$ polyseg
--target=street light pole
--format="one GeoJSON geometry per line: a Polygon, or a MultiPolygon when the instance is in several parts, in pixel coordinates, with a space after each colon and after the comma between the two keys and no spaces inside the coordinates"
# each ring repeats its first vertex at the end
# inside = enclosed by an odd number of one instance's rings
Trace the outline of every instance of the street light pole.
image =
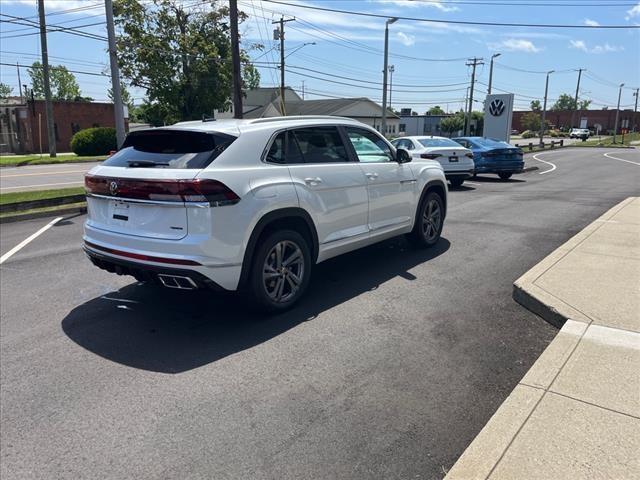
{"type": "Polygon", "coordinates": [[[622,88],[623,88],[625,84],[621,83],[619,89],[619,93],[616,112],[614,129],[613,142],[615,145],[616,141],[616,136],[618,128],[619,115],[621,98],[622,88]]]}
{"type": "Polygon", "coordinates": [[[112,85],[112,90],[114,105],[114,109],[116,133],[116,144],[119,149],[124,142],[125,134],[125,127],[124,116],[119,70],[117,59],[115,31],[114,24],[112,0],[105,0],[105,8],[107,28],[110,64],[112,85]]]}
{"type": "Polygon", "coordinates": [[[389,105],[391,109],[392,107],[392,102],[393,82],[393,74],[395,70],[395,69],[394,65],[390,65],[392,66],[389,66],[390,78],[389,97],[389,105]]]}
{"type": "Polygon", "coordinates": [[[45,99],[45,114],[47,127],[49,154],[51,158],[57,157],[56,146],[55,125],[53,113],[50,84],[50,73],[49,69],[46,26],[44,0],[38,0],[38,7],[41,47],[44,91],[45,99]]]}
{"type": "Polygon", "coordinates": [[[489,75],[488,90],[487,94],[491,95],[492,91],[492,79],[493,75],[494,59],[501,55],[501,53],[497,53],[492,55],[490,63],[490,70],[489,75]]]}
{"type": "Polygon", "coordinates": [[[545,89],[543,108],[542,116],[542,120],[540,130],[540,145],[543,145],[543,139],[546,126],[546,114],[547,102],[548,92],[549,78],[550,74],[554,73],[553,69],[552,71],[547,72],[546,78],[545,89]]]}
{"type": "Polygon", "coordinates": [[[382,135],[386,137],[387,117],[387,86],[388,64],[388,40],[389,30],[388,26],[398,20],[398,18],[394,17],[386,20],[385,25],[384,53],[383,77],[382,108],[381,131],[382,135]]]}
{"type": "Polygon", "coordinates": [[[638,104],[638,100],[640,89],[640,88],[636,88],[636,90],[634,94],[635,99],[634,116],[634,122],[633,131],[635,132],[637,128],[637,114],[638,104]]]}

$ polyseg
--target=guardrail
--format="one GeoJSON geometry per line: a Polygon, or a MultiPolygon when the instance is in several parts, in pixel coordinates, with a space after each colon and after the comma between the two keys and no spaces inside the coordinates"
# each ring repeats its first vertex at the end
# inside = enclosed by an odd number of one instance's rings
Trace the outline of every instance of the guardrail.
{"type": "Polygon", "coordinates": [[[540,149],[545,149],[547,145],[549,145],[548,149],[552,149],[558,147],[564,147],[564,139],[562,139],[558,141],[552,141],[547,144],[545,142],[537,143],[529,142],[528,145],[521,145],[518,143],[514,143],[515,146],[523,149],[527,148],[529,151],[533,151],[536,147],[540,149]]]}

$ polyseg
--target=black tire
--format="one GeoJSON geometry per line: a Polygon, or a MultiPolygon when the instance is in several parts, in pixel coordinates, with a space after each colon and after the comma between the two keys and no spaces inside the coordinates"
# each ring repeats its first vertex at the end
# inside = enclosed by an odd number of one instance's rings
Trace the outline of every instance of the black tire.
{"type": "Polygon", "coordinates": [[[498,174],[500,179],[504,180],[508,180],[512,175],[512,172],[501,172],[498,174]]]}
{"type": "Polygon", "coordinates": [[[449,179],[450,182],[452,187],[461,187],[464,182],[464,178],[458,177],[453,177],[449,179]]]}
{"type": "Polygon", "coordinates": [[[434,192],[429,192],[422,201],[416,213],[416,218],[414,227],[411,233],[408,234],[408,239],[415,245],[422,248],[428,248],[433,246],[439,241],[444,222],[444,201],[438,193],[434,192]],[[438,220],[434,226],[433,219],[430,223],[430,226],[426,224],[430,209],[433,215],[436,204],[439,213],[438,220]]]}
{"type": "Polygon", "coordinates": [[[309,283],[311,272],[311,252],[307,241],[299,232],[292,230],[279,230],[268,235],[259,241],[259,246],[253,257],[249,281],[250,293],[255,308],[262,311],[271,312],[280,312],[291,308],[303,295],[309,283]],[[295,253],[297,248],[300,258],[300,262],[291,262],[288,266],[283,263],[295,253]],[[278,261],[276,248],[283,248],[278,261]],[[271,279],[267,279],[265,275],[276,275],[271,279]],[[293,279],[300,278],[299,282],[293,279]]]}

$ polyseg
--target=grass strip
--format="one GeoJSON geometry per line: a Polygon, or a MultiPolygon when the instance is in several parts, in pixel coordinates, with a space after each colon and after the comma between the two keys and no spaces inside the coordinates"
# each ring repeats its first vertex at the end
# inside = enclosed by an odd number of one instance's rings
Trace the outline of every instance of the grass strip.
{"type": "Polygon", "coordinates": [[[99,162],[105,160],[108,156],[78,156],[74,154],[72,155],[60,155],[54,158],[52,158],[47,155],[39,156],[40,155],[22,156],[0,156],[0,166],[15,166],[36,165],[49,164],[70,163],[99,162]]]}
{"type": "Polygon", "coordinates": [[[48,199],[82,194],[85,192],[84,187],[73,187],[71,188],[44,190],[38,190],[14,192],[0,194],[0,205],[28,201],[48,199]]]}
{"type": "Polygon", "coordinates": [[[26,216],[35,213],[41,213],[54,212],[76,208],[80,208],[86,206],[86,202],[79,202],[77,203],[69,204],[57,206],[49,207],[45,207],[27,210],[22,211],[18,212],[8,212],[0,214],[0,218],[11,217],[17,217],[26,216]]]}

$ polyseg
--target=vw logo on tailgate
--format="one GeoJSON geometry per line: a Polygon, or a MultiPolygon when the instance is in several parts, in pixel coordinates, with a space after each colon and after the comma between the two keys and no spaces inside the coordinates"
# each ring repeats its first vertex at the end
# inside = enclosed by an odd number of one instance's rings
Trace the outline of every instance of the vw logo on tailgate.
{"type": "Polygon", "coordinates": [[[115,196],[118,192],[118,183],[115,181],[111,181],[109,186],[109,190],[112,196],[115,196]]]}
{"type": "Polygon", "coordinates": [[[489,110],[490,114],[497,117],[501,115],[504,111],[505,110],[505,106],[504,102],[500,99],[495,99],[490,103],[489,110]]]}

